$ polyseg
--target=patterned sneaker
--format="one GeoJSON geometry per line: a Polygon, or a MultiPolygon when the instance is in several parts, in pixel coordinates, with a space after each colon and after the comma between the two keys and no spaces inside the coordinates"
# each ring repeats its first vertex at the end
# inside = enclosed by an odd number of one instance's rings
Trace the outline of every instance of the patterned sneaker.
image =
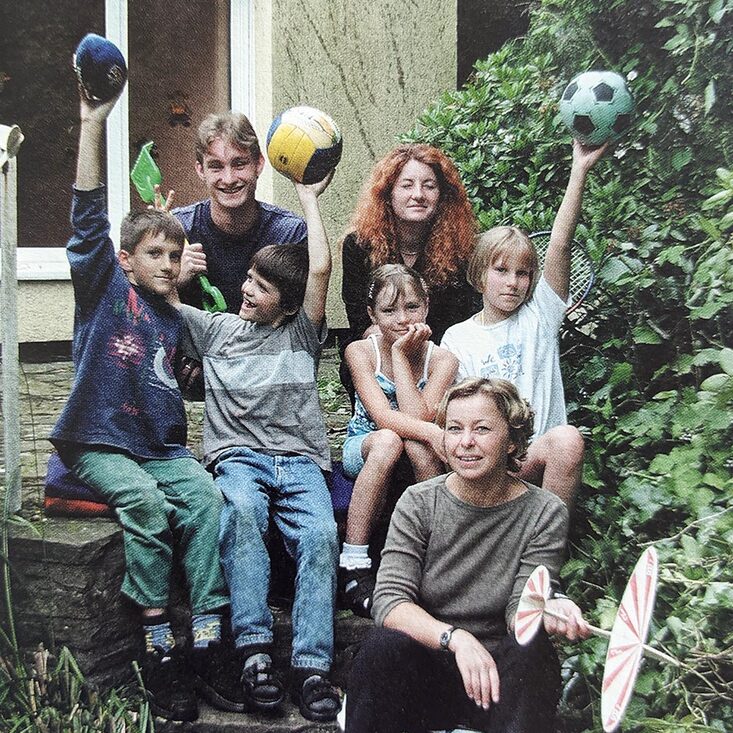
{"type": "Polygon", "coordinates": [[[142,667],[142,677],[151,711],[155,715],[172,721],[192,721],[198,718],[198,707],[191,679],[187,669],[186,652],[174,646],[168,653],[155,646],[153,651],[146,652],[142,667]]]}
{"type": "Polygon", "coordinates": [[[212,641],[205,647],[195,647],[191,649],[190,656],[191,668],[193,672],[195,688],[208,703],[217,709],[230,712],[242,712],[246,711],[245,698],[240,679],[242,666],[242,656],[234,648],[219,641],[212,641]]]}

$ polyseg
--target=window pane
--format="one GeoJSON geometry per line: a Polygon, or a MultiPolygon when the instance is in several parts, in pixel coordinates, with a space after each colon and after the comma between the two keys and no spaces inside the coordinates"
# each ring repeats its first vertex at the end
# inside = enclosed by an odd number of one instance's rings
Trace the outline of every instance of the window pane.
{"type": "MultiPolygon", "coordinates": [[[[163,175],[164,187],[176,189],[175,204],[181,205],[200,199],[204,193],[194,169],[194,145],[196,128],[207,113],[229,110],[229,3],[225,0],[189,0],[179,3],[152,3],[147,0],[128,0],[128,16],[130,68],[129,80],[130,154],[132,167],[142,144],[150,140],[155,142],[154,155],[163,175]]],[[[134,187],[129,197],[133,208],[142,206],[134,187]]]]}
{"type": "Polygon", "coordinates": [[[71,68],[72,54],[79,40],[88,32],[104,33],[104,0],[26,0],[22,2],[0,1],[0,123],[19,125],[26,137],[18,156],[18,240],[20,246],[63,246],[70,235],[69,216],[70,193],[74,178],[78,131],[78,104],[76,100],[76,80],[71,68]]]}
{"type": "MultiPolygon", "coordinates": [[[[104,0],[28,0],[0,3],[0,124],[19,124],[25,136],[18,163],[18,240],[20,246],[63,246],[70,235],[69,218],[70,189],[73,183],[78,136],[78,107],[70,57],[79,40],[89,31],[105,35],[104,0]]],[[[204,194],[194,171],[194,137],[196,128],[206,113],[229,109],[229,0],[190,0],[175,5],[138,0],[128,0],[128,64],[130,71],[130,162],[134,162],[141,143],[153,139],[156,144],[155,152],[167,186],[175,188],[178,205],[199,199],[204,194]]],[[[132,206],[140,206],[137,194],[131,190],[132,206]]]]}

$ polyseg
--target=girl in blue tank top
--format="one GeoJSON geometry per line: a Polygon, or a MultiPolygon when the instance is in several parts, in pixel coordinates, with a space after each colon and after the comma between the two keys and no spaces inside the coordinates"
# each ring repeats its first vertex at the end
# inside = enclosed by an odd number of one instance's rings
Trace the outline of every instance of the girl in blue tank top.
{"type": "Polygon", "coordinates": [[[422,481],[442,473],[442,432],[433,421],[438,404],[457,374],[458,362],[454,356],[430,341],[431,329],[425,322],[428,310],[428,297],[426,285],[418,273],[404,265],[390,264],[377,268],[372,276],[367,295],[368,311],[374,332],[346,347],[345,358],[356,390],[354,414],[348,425],[343,451],[344,472],[356,480],[347,517],[346,536],[340,560],[339,587],[342,604],[357,614],[369,617],[375,580],[368,551],[373,526],[381,511],[395,466],[404,451],[412,464],[416,479],[422,481]]]}

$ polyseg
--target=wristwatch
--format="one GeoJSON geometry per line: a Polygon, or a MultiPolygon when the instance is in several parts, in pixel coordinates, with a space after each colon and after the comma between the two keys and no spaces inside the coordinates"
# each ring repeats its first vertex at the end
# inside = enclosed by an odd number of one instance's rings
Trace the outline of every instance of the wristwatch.
{"type": "Polygon", "coordinates": [[[440,648],[445,651],[449,651],[449,645],[453,634],[456,629],[455,625],[450,627],[441,633],[439,640],[440,648]]]}

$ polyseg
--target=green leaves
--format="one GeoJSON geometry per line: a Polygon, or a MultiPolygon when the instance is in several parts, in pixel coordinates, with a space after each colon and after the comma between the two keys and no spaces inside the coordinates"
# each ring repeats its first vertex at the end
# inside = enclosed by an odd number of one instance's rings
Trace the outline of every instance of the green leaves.
{"type": "Polygon", "coordinates": [[[733,349],[729,348],[725,348],[720,351],[719,356],[719,362],[725,373],[730,376],[733,376],[733,349]]]}
{"type": "MultiPolygon", "coordinates": [[[[557,115],[557,98],[571,76],[586,68],[613,68],[628,75],[636,103],[635,125],[588,177],[578,237],[586,243],[596,265],[597,282],[589,298],[562,331],[562,363],[569,421],[581,428],[586,439],[584,485],[574,514],[571,557],[563,573],[570,594],[589,617],[610,628],[626,579],[643,546],[653,541],[662,560],[654,639],[689,665],[679,672],[653,663],[645,666],[624,726],[625,731],[733,730],[733,617],[730,594],[733,523],[733,174],[729,158],[733,145],[733,95],[722,93],[733,88],[731,0],[651,0],[645,3],[541,0],[534,8],[526,40],[507,45],[478,64],[471,84],[436,101],[408,137],[440,146],[457,164],[483,229],[509,222],[533,231],[550,228],[567,180],[570,147],[557,115]]],[[[605,645],[596,640],[568,650],[565,670],[589,692],[580,702],[568,683],[568,732],[598,731],[598,697],[605,645]]]]}
{"type": "Polygon", "coordinates": [[[678,150],[672,155],[671,164],[674,170],[678,172],[682,170],[685,166],[689,164],[692,159],[693,154],[691,148],[683,148],[685,149],[678,150]]]}
{"type": "Polygon", "coordinates": [[[716,100],[716,92],[715,81],[711,79],[705,89],[704,96],[704,107],[706,116],[710,112],[716,100]]]}

